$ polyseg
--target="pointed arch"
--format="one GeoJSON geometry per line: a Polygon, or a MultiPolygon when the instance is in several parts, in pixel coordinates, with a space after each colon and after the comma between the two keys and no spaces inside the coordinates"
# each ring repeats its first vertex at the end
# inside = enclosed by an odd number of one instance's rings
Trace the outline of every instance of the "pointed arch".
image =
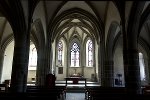
{"type": "Polygon", "coordinates": [[[56,40],[56,66],[60,67],[64,67],[64,63],[66,59],[65,60],[66,56],[66,52],[67,48],[66,47],[67,43],[66,45],[67,40],[64,36],[60,38],[59,36],[56,40]]]}
{"type": "MultiPolygon", "coordinates": [[[[140,74],[141,72],[141,64],[144,65],[144,69],[143,70],[145,71],[143,75],[145,75],[145,76],[144,80],[141,80],[142,84],[142,85],[146,85],[149,84],[150,75],[149,72],[150,74],[150,69],[149,65],[150,65],[149,61],[150,57],[150,47],[148,43],[141,37],[139,37],[138,42],[138,48],[139,52],[141,52],[143,56],[143,58],[139,58],[140,74]]],[[[142,75],[141,79],[143,77],[142,75]]]]}
{"type": "MultiPolygon", "coordinates": [[[[57,33],[57,28],[63,20],[70,18],[81,18],[85,19],[91,23],[94,28],[93,27],[95,36],[96,37],[98,42],[101,40],[102,40],[103,34],[102,34],[104,30],[102,28],[103,24],[100,22],[92,15],[86,11],[85,11],[82,9],[77,8],[73,8],[65,11],[61,14],[56,17],[52,23],[53,27],[52,25],[50,29],[49,32],[50,33],[54,33],[56,34],[52,34],[51,38],[53,39],[51,40],[55,39],[55,38],[59,33],[58,31],[57,33]],[[72,16],[73,15],[75,16],[72,16]]],[[[81,23],[85,23],[84,21],[81,23]]]]}
{"type": "Polygon", "coordinates": [[[69,50],[70,54],[70,67],[79,67],[80,65],[80,53],[81,43],[78,38],[74,37],[76,38],[71,38],[73,39],[69,41],[71,41],[70,44],[69,50]]]}
{"type": "Polygon", "coordinates": [[[144,57],[142,52],[139,52],[139,61],[140,71],[141,81],[145,81],[146,76],[145,75],[145,67],[144,69],[145,66],[144,61],[144,57]]]}
{"type": "Polygon", "coordinates": [[[93,53],[94,53],[93,43],[91,39],[89,38],[86,43],[86,66],[89,67],[93,67],[93,61],[94,63],[93,57],[94,57],[93,53]]]}
{"type": "Polygon", "coordinates": [[[106,44],[106,49],[108,58],[111,60],[113,59],[113,49],[114,47],[112,46],[116,46],[114,45],[116,40],[115,40],[118,35],[119,32],[116,33],[117,28],[119,27],[120,28],[118,23],[115,21],[113,21],[110,25],[107,37],[106,44]]]}
{"type": "Polygon", "coordinates": [[[63,57],[62,59],[63,49],[63,45],[62,41],[59,41],[57,45],[57,53],[58,57],[57,55],[58,59],[57,58],[58,62],[58,65],[62,66],[62,61],[63,57]]]}
{"type": "Polygon", "coordinates": [[[30,44],[30,48],[29,61],[29,66],[32,67],[36,67],[37,65],[37,50],[34,44],[30,44]]]}
{"type": "Polygon", "coordinates": [[[71,46],[70,51],[71,55],[70,53],[71,57],[71,67],[79,67],[80,55],[80,50],[79,45],[75,42],[73,42],[71,46]]]}

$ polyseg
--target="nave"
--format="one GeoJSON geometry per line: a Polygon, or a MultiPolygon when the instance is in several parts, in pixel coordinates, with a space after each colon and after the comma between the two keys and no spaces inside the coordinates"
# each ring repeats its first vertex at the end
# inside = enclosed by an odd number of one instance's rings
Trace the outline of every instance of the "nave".
{"type": "Polygon", "coordinates": [[[136,99],[141,99],[150,98],[150,23],[150,1],[128,1],[124,0],[118,1],[119,0],[107,1],[68,1],[60,0],[56,1],[46,0],[0,0],[0,85],[2,88],[0,91],[0,99],[13,98],[30,98],[35,99],[39,98],[43,99],[47,98],[64,99],[69,91],[75,91],[74,89],[82,88],[85,94],[85,98],[91,100],[104,100],[111,99],[119,100],[123,98],[129,100],[133,98],[136,99]],[[52,84],[47,83],[47,74],[54,74],[56,81],[52,81],[52,84]],[[74,78],[73,84],[69,81],[73,76],[74,78]],[[86,84],[79,81],[78,85],[78,79],[81,80],[86,81],[86,84]],[[10,84],[4,83],[8,80],[10,84]],[[68,83],[64,81],[68,79],[68,83]],[[71,89],[67,87],[73,87],[71,89]]]}

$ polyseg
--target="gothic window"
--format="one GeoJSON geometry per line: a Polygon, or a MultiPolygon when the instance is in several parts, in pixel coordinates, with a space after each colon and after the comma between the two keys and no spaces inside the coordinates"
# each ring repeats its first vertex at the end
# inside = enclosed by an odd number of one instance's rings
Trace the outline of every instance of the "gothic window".
{"type": "Polygon", "coordinates": [[[91,67],[93,66],[93,44],[91,40],[88,40],[86,44],[86,66],[91,67]]]}
{"type": "Polygon", "coordinates": [[[63,48],[63,44],[60,40],[59,42],[58,45],[58,65],[62,66],[62,56],[63,48]]]}
{"type": "Polygon", "coordinates": [[[29,61],[29,66],[33,67],[37,66],[37,51],[35,47],[30,50],[29,61]]]}
{"type": "Polygon", "coordinates": [[[73,43],[71,47],[71,67],[79,67],[79,56],[80,52],[79,54],[80,50],[79,47],[77,43],[73,43]]]}
{"type": "Polygon", "coordinates": [[[139,55],[139,59],[140,71],[141,80],[145,80],[145,67],[144,69],[145,65],[144,67],[144,60],[143,55],[140,51],[139,55]]]}

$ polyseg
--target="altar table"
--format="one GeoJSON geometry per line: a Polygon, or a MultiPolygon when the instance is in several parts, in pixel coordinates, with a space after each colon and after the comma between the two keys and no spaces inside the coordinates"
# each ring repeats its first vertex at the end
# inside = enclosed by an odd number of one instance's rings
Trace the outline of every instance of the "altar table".
{"type": "Polygon", "coordinates": [[[80,77],[67,77],[65,78],[66,82],[66,87],[67,85],[67,81],[71,80],[72,82],[73,80],[73,84],[78,84],[78,81],[85,81],[85,87],[86,85],[86,78],[80,77]]]}

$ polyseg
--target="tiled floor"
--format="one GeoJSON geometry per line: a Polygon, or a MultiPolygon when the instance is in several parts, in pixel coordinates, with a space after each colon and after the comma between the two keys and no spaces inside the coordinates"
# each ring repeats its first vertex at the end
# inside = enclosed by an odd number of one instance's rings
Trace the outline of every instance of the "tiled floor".
{"type": "Polygon", "coordinates": [[[66,100],[85,100],[85,93],[66,93],[66,100]]]}

